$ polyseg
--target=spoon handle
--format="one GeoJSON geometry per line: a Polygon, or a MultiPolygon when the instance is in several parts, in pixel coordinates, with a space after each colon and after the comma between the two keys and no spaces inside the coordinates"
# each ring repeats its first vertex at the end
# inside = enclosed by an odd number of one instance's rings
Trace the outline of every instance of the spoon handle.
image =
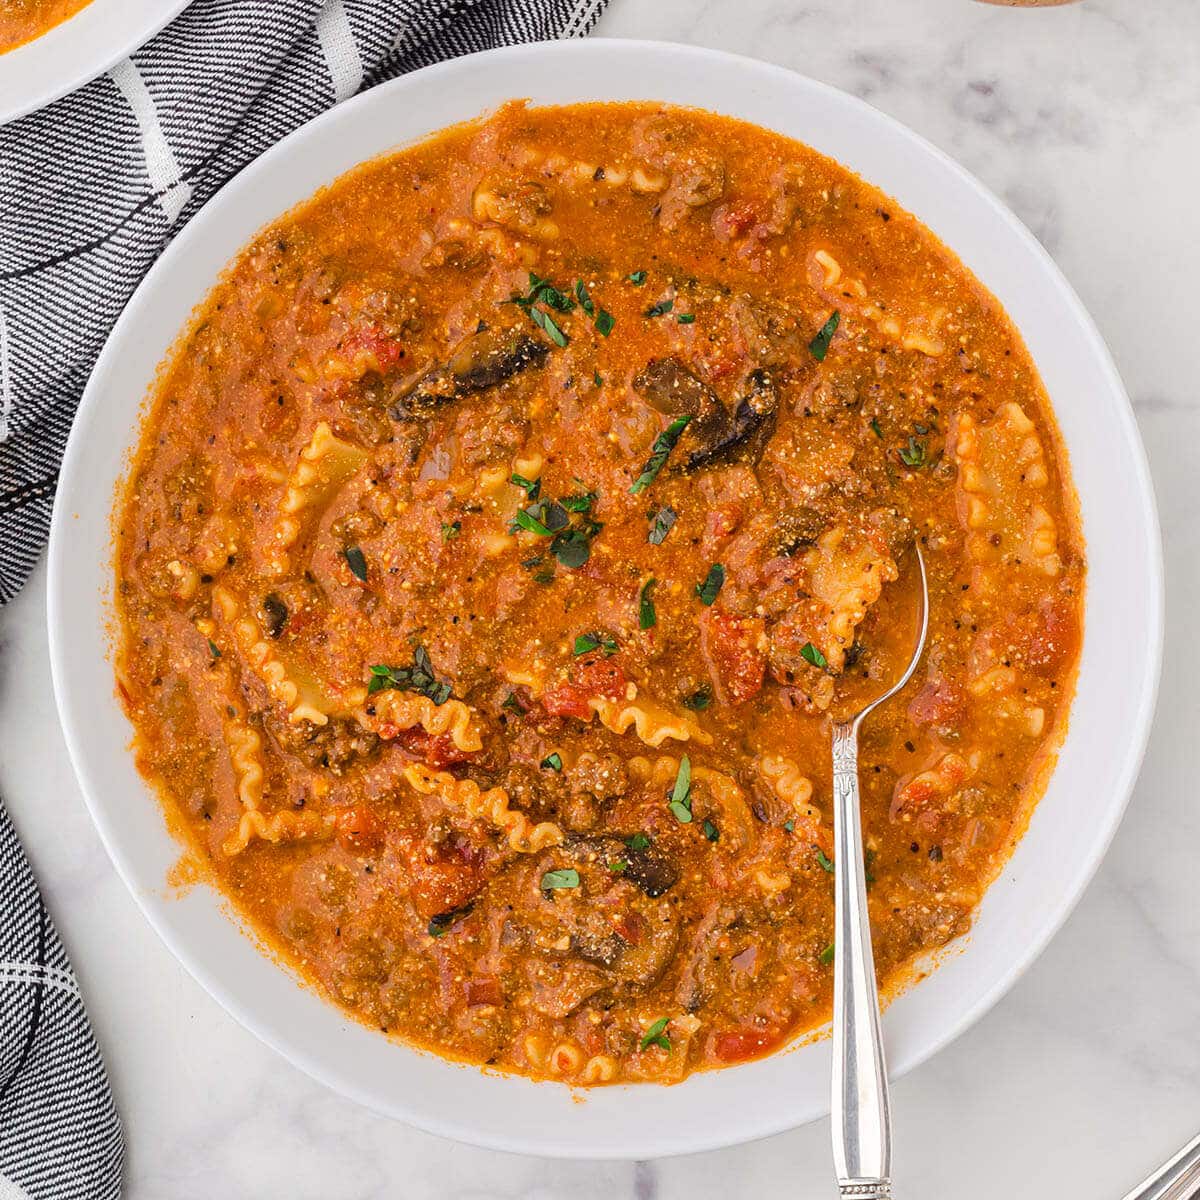
{"type": "Polygon", "coordinates": [[[887,1076],[880,1025],[878,995],[872,952],[863,851],[858,770],[858,720],[833,726],[833,776],[835,848],[835,913],[832,1102],[832,1133],[834,1160],[842,1197],[858,1200],[888,1200],[891,1196],[891,1126],[887,1076]]]}
{"type": "Polygon", "coordinates": [[[1124,1200],[1187,1200],[1197,1194],[1192,1188],[1200,1188],[1200,1135],[1191,1141],[1158,1171],[1125,1196],[1124,1200]]]}

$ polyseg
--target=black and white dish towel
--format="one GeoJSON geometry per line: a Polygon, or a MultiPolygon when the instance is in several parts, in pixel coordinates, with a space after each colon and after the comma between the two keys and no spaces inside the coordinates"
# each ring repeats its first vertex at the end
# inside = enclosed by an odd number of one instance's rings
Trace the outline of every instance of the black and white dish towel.
{"type": "MultiPolygon", "coordinates": [[[[61,458],[74,413],[93,362],[130,294],[172,237],[222,184],[276,141],[321,111],[375,83],[450,57],[501,45],[582,35],[595,23],[606,0],[196,0],[146,47],[85,87],[42,111],[0,128],[0,606],[16,594],[44,546],[61,458]]],[[[123,1149],[120,1125],[79,991],[10,822],[0,803],[0,1200],[101,1200],[119,1196],[123,1149]]]]}

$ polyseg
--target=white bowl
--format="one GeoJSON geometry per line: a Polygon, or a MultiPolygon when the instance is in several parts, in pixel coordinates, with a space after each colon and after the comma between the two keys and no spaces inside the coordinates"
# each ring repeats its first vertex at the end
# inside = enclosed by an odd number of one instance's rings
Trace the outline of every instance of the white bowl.
{"type": "Polygon", "coordinates": [[[145,43],[185,7],[189,0],[93,0],[85,8],[39,37],[0,56],[0,125],[42,107],[90,81],[145,43]]]}
{"type": "Polygon", "coordinates": [[[54,516],[49,565],[49,632],[55,688],[68,746],[96,825],[118,869],[153,925],[188,969],[236,1018],[299,1066],[350,1097],[430,1131],[491,1147],[542,1155],[631,1158],[690,1152],[748,1140],[801,1124],[827,1112],[829,1042],[818,1042],[732,1069],[696,1075],[676,1087],[631,1086],[592,1090],[582,1102],[565,1087],[482,1073],[397,1044],[349,1020],[259,951],[208,887],[171,898],[163,882],[180,851],[127,750],[131,729],[115,700],[105,621],[112,589],[108,517],[114,488],[138,431],[139,408],[161,358],[222,268],[261,226],[358,162],[521,95],[536,103],[654,98],[711,109],[789,134],[842,162],[888,192],[938,234],[997,296],[1023,333],[1055,405],[1081,500],[1090,567],[1083,656],[1070,730],[1051,784],[1015,854],[988,894],[964,950],[889,1007],[884,1024],[893,1075],[906,1071],[943,1046],[991,1006],[1037,956],[1071,909],[1107,848],[1135,779],[1151,720],[1161,654],[1163,596],[1160,541],[1145,457],[1125,393],[1105,347],[1078,299],[1039,244],[991,194],[938,150],[860,101],[783,69],[716,52],[668,44],[593,40],[500,50],[421,70],[340,106],[293,134],[237,177],[175,239],[127,306],[96,365],[67,448],[54,516]]]}

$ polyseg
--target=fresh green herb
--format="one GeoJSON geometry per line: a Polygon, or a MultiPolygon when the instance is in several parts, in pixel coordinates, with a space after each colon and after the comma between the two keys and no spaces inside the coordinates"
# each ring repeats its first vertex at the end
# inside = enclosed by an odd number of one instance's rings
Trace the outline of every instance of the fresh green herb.
{"type": "Polygon", "coordinates": [[[805,661],[818,668],[823,669],[827,667],[827,660],[823,653],[810,642],[806,642],[800,652],[805,661]]]}
{"type": "Polygon", "coordinates": [[[561,755],[557,752],[553,752],[541,761],[540,767],[557,771],[561,771],[563,766],[561,755]]]}
{"type": "Polygon", "coordinates": [[[683,698],[682,702],[684,707],[692,711],[703,711],[711,705],[712,697],[711,688],[707,685],[703,685],[693,693],[683,698]]]}
{"type": "Polygon", "coordinates": [[[609,870],[614,873],[622,873],[626,871],[628,867],[628,860],[616,860],[608,864],[609,870]]]}
{"type": "Polygon", "coordinates": [[[884,436],[880,425],[877,418],[873,418],[870,422],[870,427],[872,431],[878,439],[882,440],[884,436]]]}
{"type": "Polygon", "coordinates": [[[690,324],[695,322],[695,313],[684,313],[677,315],[677,320],[679,324],[690,324]]]}
{"type": "Polygon", "coordinates": [[[647,272],[644,270],[639,270],[631,273],[627,276],[628,280],[635,286],[639,287],[643,285],[647,277],[647,272]]]}
{"type": "Polygon", "coordinates": [[[711,842],[715,843],[719,841],[720,835],[719,831],[715,825],[711,820],[706,819],[702,826],[705,837],[711,842]]]}
{"type": "Polygon", "coordinates": [[[615,325],[615,318],[606,310],[602,308],[599,311],[595,319],[595,328],[602,336],[607,337],[610,335],[615,325]]]}
{"type": "Polygon", "coordinates": [[[556,535],[550,545],[550,551],[563,566],[572,569],[580,567],[589,560],[592,539],[604,528],[602,524],[589,518],[579,524],[556,535]]]}
{"type": "Polygon", "coordinates": [[[711,566],[704,580],[695,587],[696,594],[700,600],[706,607],[710,607],[715,601],[725,581],[725,571],[723,565],[718,563],[711,566]]]}
{"type": "Polygon", "coordinates": [[[434,938],[440,938],[459,920],[470,914],[473,906],[469,904],[462,907],[434,916],[427,925],[427,933],[434,938]]]}
{"type": "Polygon", "coordinates": [[[834,862],[824,854],[823,850],[819,847],[814,847],[818,863],[823,870],[828,873],[833,874],[835,871],[834,862]]]}
{"type": "Polygon", "coordinates": [[[924,465],[927,457],[926,444],[910,434],[907,445],[899,450],[899,456],[904,464],[911,468],[918,468],[924,465]]]}
{"type": "Polygon", "coordinates": [[[598,371],[593,374],[593,382],[597,388],[601,388],[603,385],[603,380],[598,371]]]}
{"type": "Polygon", "coordinates": [[[212,639],[207,639],[207,644],[212,658],[216,659],[221,657],[221,652],[219,648],[212,639]]]}
{"type": "Polygon", "coordinates": [[[452,691],[450,684],[436,679],[435,672],[427,651],[423,645],[418,644],[414,649],[412,665],[405,667],[393,667],[382,664],[371,665],[369,669],[371,676],[368,687],[368,696],[380,691],[392,689],[404,692],[411,691],[427,697],[437,705],[442,705],[450,698],[452,691]]]}
{"type": "Polygon", "coordinates": [[[458,537],[461,532],[461,522],[457,520],[451,523],[442,523],[441,528],[442,537],[444,541],[449,541],[458,537]]]}
{"type": "Polygon", "coordinates": [[[689,756],[684,754],[681,759],[668,807],[672,813],[681,824],[691,823],[693,816],[691,805],[691,766],[689,756]]]}
{"type": "Polygon", "coordinates": [[[669,506],[664,506],[653,514],[651,528],[648,535],[648,542],[657,545],[662,544],[677,520],[677,512],[669,506]]]}
{"type": "Polygon", "coordinates": [[[783,827],[784,831],[790,834],[794,831],[794,827],[795,823],[794,819],[790,818],[784,822],[783,827]]]}
{"type": "Polygon", "coordinates": [[[514,472],[510,477],[510,482],[525,491],[527,496],[530,501],[535,501],[539,498],[541,487],[541,479],[530,480],[514,472]]]}
{"type": "Polygon", "coordinates": [[[651,844],[651,839],[646,835],[642,833],[636,833],[627,838],[625,844],[632,850],[638,852],[646,850],[651,844]]]}
{"type": "Polygon", "coordinates": [[[368,578],[368,570],[365,558],[360,548],[356,546],[349,546],[344,549],[343,553],[348,566],[354,576],[365,584],[368,578]]]}
{"type": "Polygon", "coordinates": [[[644,316],[648,318],[653,318],[668,314],[673,310],[675,300],[668,298],[652,305],[645,310],[644,316]]]}
{"type": "Polygon", "coordinates": [[[599,649],[603,651],[604,657],[610,657],[619,650],[619,645],[611,635],[602,631],[596,631],[576,636],[573,652],[575,656],[585,655],[599,649]]]}
{"type": "Polygon", "coordinates": [[[525,296],[514,293],[509,302],[528,310],[540,302],[560,312],[570,312],[574,307],[574,301],[567,295],[558,289],[548,280],[529,272],[529,290],[525,296]]]}
{"type": "Polygon", "coordinates": [[[528,710],[516,692],[510,690],[502,703],[501,708],[512,712],[519,716],[525,715],[528,710]]]}
{"type": "Polygon", "coordinates": [[[526,509],[518,511],[509,527],[510,532],[524,530],[542,536],[549,537],[567,528],[570,519],[562,503],[543,497],[526,509]]]}
{"type": "Polygon", "coordinates": [[[535,582],[541,585],[547,585],[553,582],[555,577],[553,568],[546,568],[535,573],[532,577],[535,582]]]}
{"type": "Polygon", "coordinates": [[[588,511],[599,496],[594,490],[586,493],[563,497],[559,502],[565,510],[576,513],[583,513],[588,511]]]}
{"type": "Polygon", "coordinates": [[[529,316],[551,339],[559,347],[565,347],[569,342],[569,336],[563,331],[549,314],[541,309],[535,307],[528,310],[529,316]]]}
{"type": "Polygon", "coordinates": [[[821,951],[818,957],[819,961],[822,965],[828,965],[832,963],[835,955],[835,943],[831,943],[821,951]]]}
{"type": "Polygon", "coordinates": [[[630,489],[631,494],[637,494],[644,490],[653,482],[665,464],[670,453],[677,443],[684,430],[693,418],[689,414],[673,419],[665,430],[659,433],[653,444],[651,455],[644,466],[641,473],[630,489]]]}
{"type": "Polygon", "coordinates": [[[817,361],[824,361],[828,352],[832,338],[839,325],[840,315],[839,311],[835,310],[810,342],[809,347],[810,352],[817,361]]]}
{"type": "Polygon", "coordinates": [[[652,597],[652,593],[657,581],[652,577],[645,581],[639,592],[639,629],[646,630],[656,627],[657,622],[656,610],[652,597]]]}
{"type": "Polygon", "coordinates": [[[657,1020],[649,1027],[641,1040],[639,1048],[641,1052],[653,1045],[670,1052],[671,1045],[669,1038],[665,1032],[669,1023],[669,1018],[664,1017],[657,1020]]]}
{"type": "Polygon", "coordinates": [[[547,872],[542,876],[540,884],[542,891],[577,888],[580,882],[580,878],[577,870],[573,868],[566,868],[547,872]]]}
{"type": "Polygon", "coordinates": [[[865,855],[865,883],[868,888],[876,882],[875,877],[872,872],[872,866],[876,856],[876,851],[872,849],[867,849],[865,855]]]}
{"type": "Polygon", "coordinates": [[[581,308],[589,317],[594,316],[595,309],[585,284],[581,280],[577,280],[574,287],[575,295],[581,308]]]}

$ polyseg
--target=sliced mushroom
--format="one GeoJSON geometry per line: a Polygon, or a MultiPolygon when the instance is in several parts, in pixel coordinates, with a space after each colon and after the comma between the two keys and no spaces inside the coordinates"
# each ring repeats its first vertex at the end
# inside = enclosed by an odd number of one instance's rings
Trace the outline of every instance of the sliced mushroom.
{"type": "Polygon", "coordinates": [[[774,430],[778,401],[778,392],[769,372],[758,368],[749,375],[747,391],[739,401],[732,418],[718,436],[705,439],[698,429],[694,440],[701,440],[701,446],[689,454],[683,469],[689,471],[726,462],[736,455],[742,454],[752,459],[758,458],[774,430]]]}
{"type": "Polygon", "coordinates": [[[388,411],[393,419],[404,421],[426,415],[437,408],[467,395],[487,390],[532,365],[541,364],[549,350],[548,344],[518,329],[495,330],[484,326],[460,342],[444,365],[439,365],[422,376],[401,395],[388,411]]]}
{"type": "Polygon", "coordinates": [[[626,840],[611,836],[585,836],[572,839],[572,845],[584,846],[611,861],[626,863],[621,876],[636,885],[650,898],[655,899],[662,895],[676,883],[679,877],[679,870],[673,860],[652,845],[639,849],[632,849],[626,840]]]}
{"type": "Polygon", "coordinates": [[[686,415],[694,418],[689,426],[689,436],[704,442],[719,438],[729,425],[728,412],[719,397],[702,381],[694,375],[676,358],[653,359],[633,381],[633,387],[641,399],[659,412],[673,417],[686,415]]]}

